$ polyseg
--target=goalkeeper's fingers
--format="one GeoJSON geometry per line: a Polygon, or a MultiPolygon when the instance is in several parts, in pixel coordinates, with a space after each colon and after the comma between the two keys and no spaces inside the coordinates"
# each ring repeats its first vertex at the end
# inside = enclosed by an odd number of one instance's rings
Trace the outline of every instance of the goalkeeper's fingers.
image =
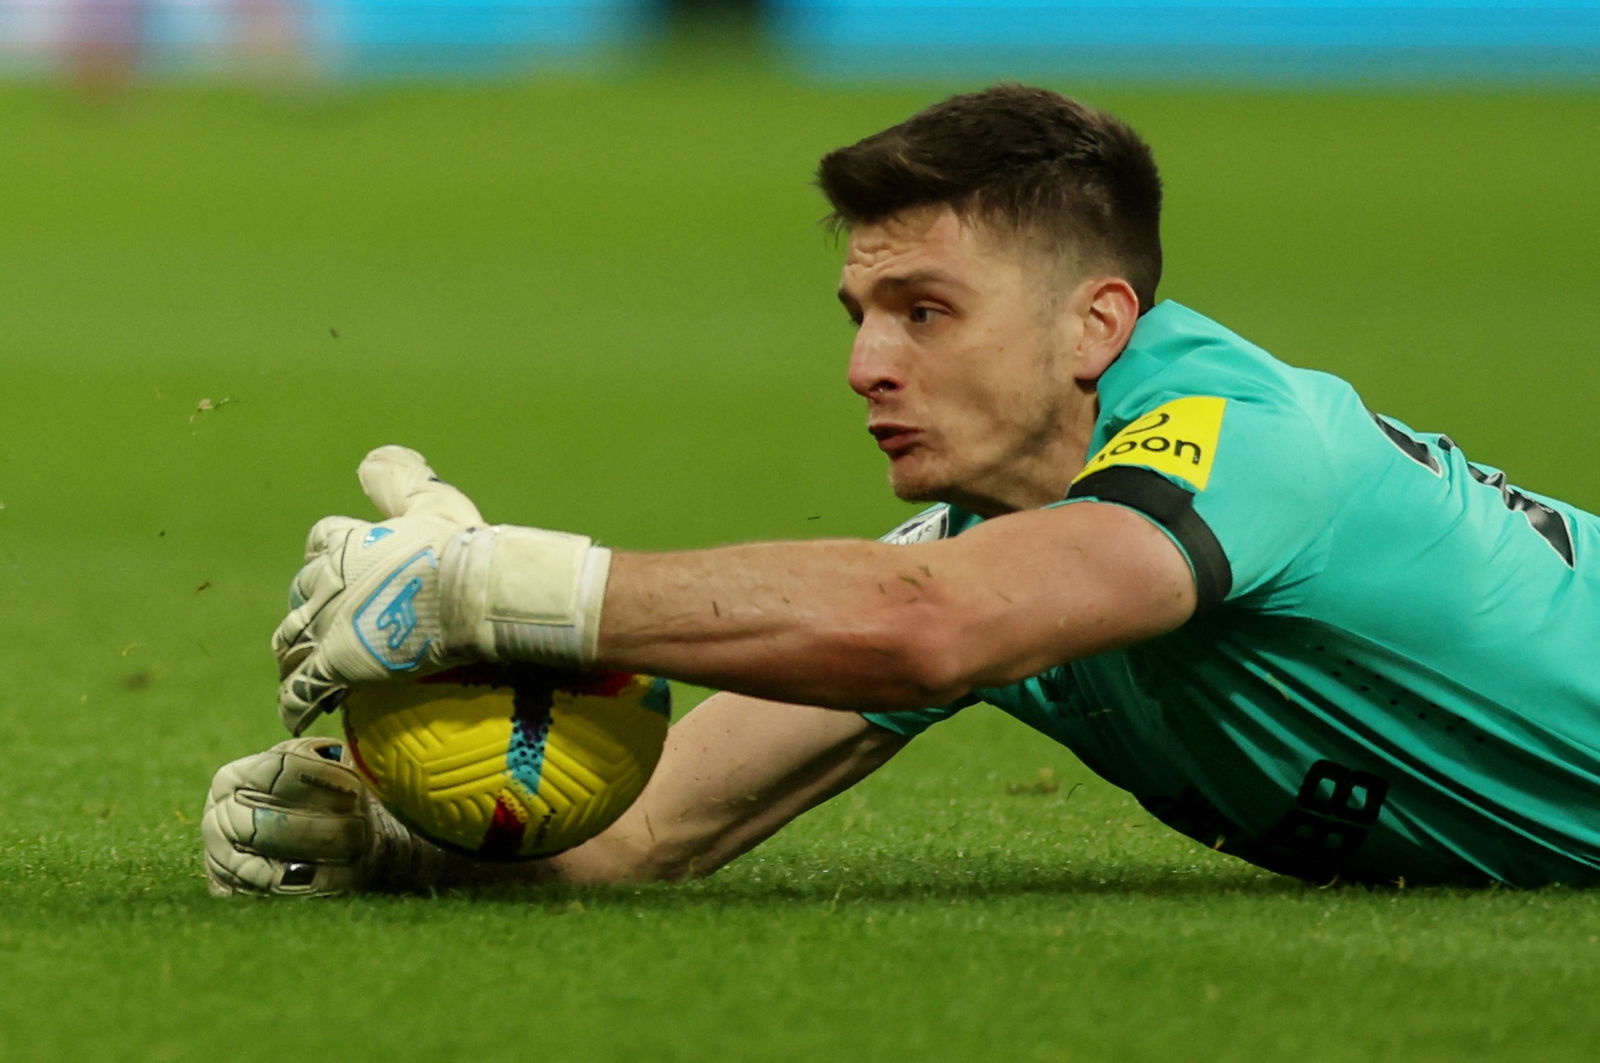
{"type": "Polygon", "coordinates": [[[206,870],[213,894],[237,893],[314,895],[349,891],[357,885],[357,863],[368,848],[370,831],[361,802],[363,784],[351,769],[339,763],[340,743],[320,738],[285,741],[265,752],[231,762],[214,775],[202,820],[206,870]]]}
{"type": "Polygon", "coordinates": [[[409,516],[439,516],[463,527],[481,526],[484,522],[475,504],[459,489],[438,479],[421,454],[404,446],[388,445],[376,449],[369,453],[357,469],[362,488],[385,518],[409,516]]]}
{"type": "Polygon", "coordinates": [[[321,648],[313,648],[302,655],[297,663],[287,669],[278,689],[278,708],[281,722],[292,735],[300,735],[310,723],[322,714],[334,711],[342,704],[348,693],[348,687],[333,678],[323,664],[321,648]]]}
{"type": "Polygon", "coordinates": [[[315,737],[280,741],[268,750],[232,761],[218,769],[213,778],[208,796],[208,804],[235,794],[250,794],[255,805],[264,808],[286,808],[303,809],[318,814],[348,814],[358,811],[364,784],[352,768],[341,762],[343,743],[337,738],[315,737]]]}
{"type": "Polygon", "coordinates": [[[361,890],[365,885],[364,877],[357,865],[344,863],[322,863],[272,859],[249,853],[235,851],[226,856],[216,855],[208,848],[204,856],[209,891],[213,896],[222,897],[238,894],[266,896],[297,896],[312,897],[335,896],[361,890]]]}
{"type": "MultiPolygon", "coordinates": [[[[304,552],[304,560],[309,563],[320,557],[332,555],[335,559],[343,549],[352,533],[368,534],[373,526],[370,522],[346,516],[328,516],[317,521],[308,531],[304,552]]],[[[305,575],[306,569],[302,569],[301,575],[305,575]]],[[[301,577],[297,576],[297,585],[301,577]]]]}
{"type": "Polygon", "coordinates": [[[346,586],[340,543],[351,534],[372,526],[349,518],[330,517],[318,522],[308,538],[308,559],[292,579],[288,594],[289,612],[274,632],[272,642],[274,652],[281,664],[289,650],[301,641],[323,610],[346,586]],[[329,540],[335,543],[331,550],[323,550],[320,545],[329,540]]]}
{"type": "Polygon", "coordinates": [[[272,650],[278,662],[280,677],[285,676],[301,662],[317,641],[313,626],[328,604],[345,589],[344,562],[345,545],[351,537],[365,534],[373,527],[370,523],[347,517],[326,517],[313,525],[307,537],[306,562],[291,581],[288,598],[289,612],[274,631],[271,641],[272,650]]]}

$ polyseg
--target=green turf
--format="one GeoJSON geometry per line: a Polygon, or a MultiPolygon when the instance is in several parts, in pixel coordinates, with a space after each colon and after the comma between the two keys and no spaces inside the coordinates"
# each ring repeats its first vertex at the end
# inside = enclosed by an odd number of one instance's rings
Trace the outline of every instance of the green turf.
{"type": "MultiPolygon", "coordinates": [[[[807,179],[815,157],[961,84],[865,90],[813,85],[708,58],[601,79],[554,77],[518,85],[283,94],[164,88],[97,110],[44,88],[0,87],[0,637],[9,667],[0,702],[0,1059],[869,1060],[1580,1060],[1600,1055],[1600,899],[1574,892],[1319,891],[1257,872],[1162,831],[1058,749],[978,711],[922,738],[886,771],[709,881],[676,887],[300,904],[217,903],[203,894],[194,824],[213,767],[277,739],[267,638],[309,522],[362,504],[351,469],[369,445],[401,440],[424,450],[494,518],[583,529],[622,547],[681,547],[748,538],[875,534],[901,518],[842,377],[848,330],[830,295],[838,262],[807,179]]],[[[1154,141],[1169,181],[1169,294],[1216,315],[1285,356],[1351,376],[1376,408],[1454,437],[1524,485],[1600,507],[1590,404],[1597,385],[1600,94],[1175,92],[1072,83],[1055,84],[1121,111],[1154,141]]]]}

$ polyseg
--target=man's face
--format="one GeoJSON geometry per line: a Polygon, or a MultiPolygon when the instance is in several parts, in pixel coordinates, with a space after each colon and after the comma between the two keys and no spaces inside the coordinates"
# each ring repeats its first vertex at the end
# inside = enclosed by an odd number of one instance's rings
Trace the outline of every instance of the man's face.
{"type": "Polygon", "coordinates": [[[954,502],[985,515],[1038,506],[1058,499],[1081,465],[1094,415],[1093,390],[1074,379],[1074,351],[1082,329],[1065,290],[1051,297],[1060,268],[942,207],[910,211],[852,230],[838,296],[858,328],[849,363],[849,386],[868,401],[868,429],[890,461],[889,479],[897,496],[906,500],[954,502]]]}

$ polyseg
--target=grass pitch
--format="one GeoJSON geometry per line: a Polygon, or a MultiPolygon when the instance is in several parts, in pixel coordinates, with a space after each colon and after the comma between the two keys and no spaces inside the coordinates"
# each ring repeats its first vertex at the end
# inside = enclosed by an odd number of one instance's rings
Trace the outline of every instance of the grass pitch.
{"type": "MultiPolygon", "coordinates": [[[[901,519],[842,377],[849,330],[831,298],[838,262],[807,179],[816,157],[962,85],[853,91],[705,61],[611,79],[270,97],[203,89],[150,89],[102,110],[40,88],[0,88],[0,366],[0,636],[8,666],[0,708],[0,1059],[861,1060],[1582,1060],[1600,1055],[1600,898],[1580,892],[1321,891],[1261,873],[1168,834],[1052,744],[978,709],[920,739],[886,770],[709,881],[676,886],[285,904],[211,901],[200,874],[195,820],[212,769],[278,739],[267,642],[307,524],[328,511],[363,511],[352,468],[372,444],[416,445],[496,518],[584,530],[622,548],[674,548],[753,538],[873,535],[901,519]]],[[[1217,317],[1293,361],[1342,372],[1381,410],[1453,437],[1524,486],[1600,507],[1591,407],[1599,332],[1600,97],[1592,93],[1159,92],[1055,81],[1126,116],[1153,141],[1169,182],[1168,294],[1217,317]]]]}

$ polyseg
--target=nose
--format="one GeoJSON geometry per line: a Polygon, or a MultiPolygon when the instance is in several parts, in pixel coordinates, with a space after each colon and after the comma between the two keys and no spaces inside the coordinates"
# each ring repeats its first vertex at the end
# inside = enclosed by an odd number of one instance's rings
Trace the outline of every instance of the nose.
{"type": "Polygon", "coordinates": [[[875,399],[903,388],[903,382],[895,365],[894,352],[890,343],[871,323],[870,317],[857,332],[850,356],[847,378],[850,388],[864,398],[875,399]]]}

